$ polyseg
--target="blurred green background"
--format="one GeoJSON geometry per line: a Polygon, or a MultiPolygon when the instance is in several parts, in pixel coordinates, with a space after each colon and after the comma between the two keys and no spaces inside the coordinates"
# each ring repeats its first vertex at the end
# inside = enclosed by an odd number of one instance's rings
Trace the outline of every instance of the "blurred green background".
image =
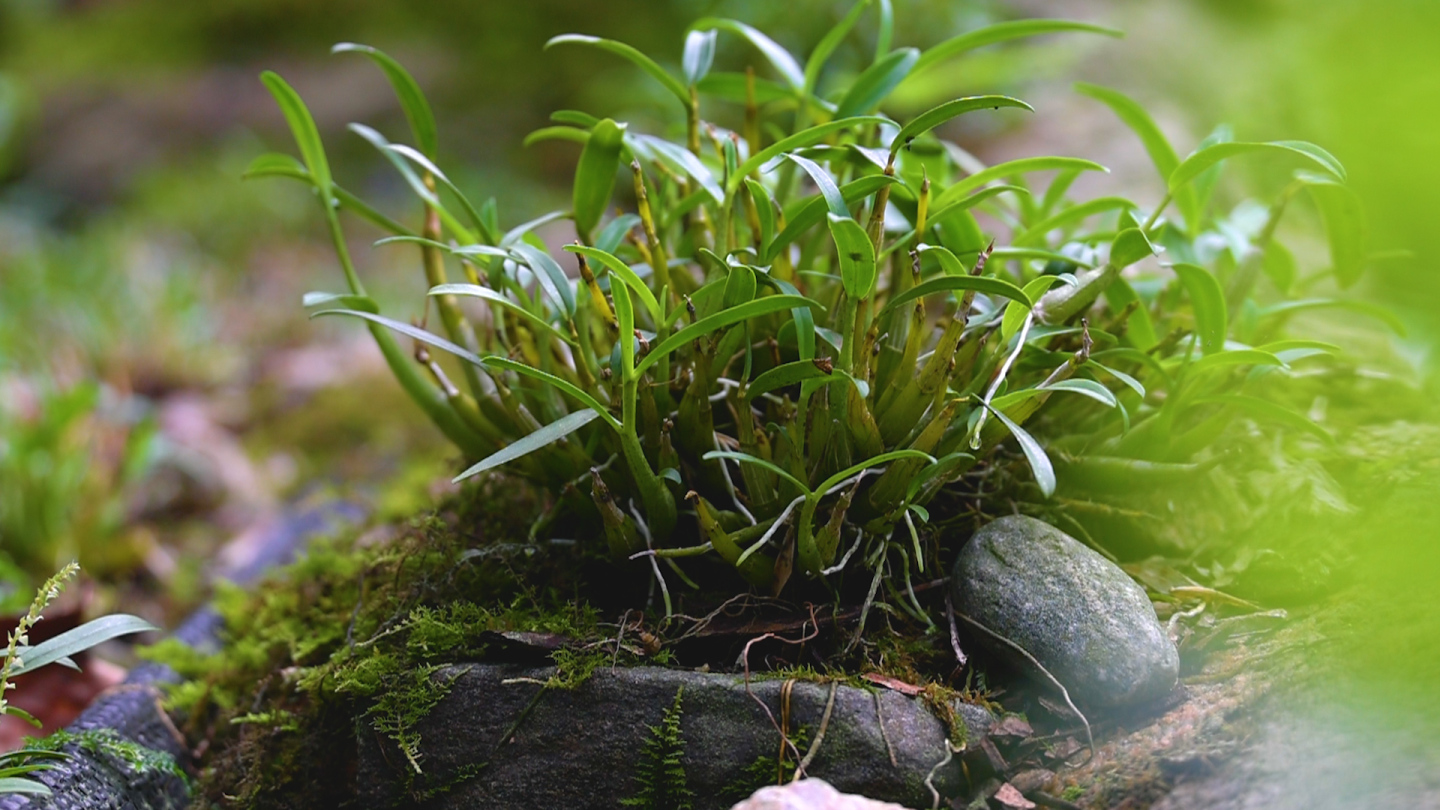
{"type": "MultiPolygon", "coordinates": [[[[437,108],[443,164],[478,200],[494,195],[507,223],[566,205],[575,152],[562,143],[522,148],[521,139],[558,109],[580,109],[659,127],[670,100],[625,62],[578,50],[543,52],[550,35],[577,31],[621,39],[676,66],[685,24],[708,13],[747,20],[803,53],[849,6],[829,0],[433,0],[421,4],[374,0],[0,0],[0,606],[26,589],[20,584],[73,556],[110,585],[93,609],[144,595],[148,616],[171,620],[198,600],[219,539],[257,523],[288,500],[395,478],[415,481],[416,501],[392,495],[383,507],[401,513],[425,502],[427,482],[445,469],[445,451],[396,394],[371,350],[352,328],[306,322],[298,300],[305,290],[333,288],[337,274],[306,194],[296,185],[239,181],[247,160],[266,149],[291,150],[282,119],[256,77],[263,68],[281,71],[309,101],[344,183],[364,196],[403,204],[404,187],[344,125],[360,120],[397,134],[404,124],[381,75],[362,59],[328,55],[332,43],[357,40],[384,48],[412,69],[437,108]]],[[[1151,109],[1183,155],[1219,122],[1230,123],[1241,140],[1305,139],[1339,156],[1367,210],[1374,264],[1358,293],[1400,313],[1409,334],[1375,351],[1370,375],[1396,383],[1351,407],[1406,426],[1368,437],[1375,457],[1350,460],[1404,468],[1403,503],[1342,527],[1364,535],[1366,552],[1348,573],[1368,586],[1387,632],[1356,638],[1353,661],[1386,661],[1385,672],[1411,685],[1435,671],[1435,511],[1434,348],[1440,333],[1440,168],[1440,4],[1432,0],[896,0],[896,42],[923,47],[957,31],[1016,16],[1069,17],[1124,28],[1126,39],[1063,38],[982,51],[961,72],[943,71],[916,93],[1008,92],[1036,102],[1037,116],[1025,131],[964,130],[958,138],[977,154],[1004,158],[1038,148],[1097,159],[1116,170],[1105,182],[1152,205],[1162,190],[1129,131],[1069,88],[1080,78],[1121,89],[1151,109]]],[[[385,295],[416,302],[423,280],[355,228],[351,234],[363,275],[385,295]]],[[[1284,169],[1238,161],[1229,196],[1280,186],[1284,169]]],[[[836,58],[844,71],[874,39],[862,32],[836,58]]],[[[1376,509],[1393,487],[1362,492],[1376,509]]]]}

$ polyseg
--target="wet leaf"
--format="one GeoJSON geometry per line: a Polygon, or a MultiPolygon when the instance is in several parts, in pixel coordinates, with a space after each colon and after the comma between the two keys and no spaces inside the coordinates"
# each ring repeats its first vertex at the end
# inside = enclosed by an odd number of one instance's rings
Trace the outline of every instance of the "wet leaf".
{"type": "Polygon", "coordinates": [[[1047,498],[1054,494],[1056,484],[1054,469],[1045,451],[1033,437],[1005,414],[990,405],[984,405],[1015,437],[1020,446],[1035,477],[1036,483],[1047,498]]]}

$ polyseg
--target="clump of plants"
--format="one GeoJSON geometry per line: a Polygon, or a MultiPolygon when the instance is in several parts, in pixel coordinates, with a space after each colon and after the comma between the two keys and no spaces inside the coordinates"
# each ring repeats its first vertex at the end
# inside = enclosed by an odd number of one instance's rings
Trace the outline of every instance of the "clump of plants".
{"type": "MultiPolygon", "coordinates": [[[[38,727],[42,724],[23,709],[7,701],[7,694],[17,686],[11,679],[53,664],[79,668],[71,657],[116,637],[158,629],[138,617],[120,614],[105,616],[32,645],[29,635],[43,618],[43,612],[60,594],[65,584],[79,573],[79,566],[71,562],[42,584],[26,612],[18,618],[0,653],[0,714],[18,717],[38,727]]],[[[114,755],[132,767],[176,767],[168,755],[143,748],[107,735],[93,736],[62,733],[40,740],[31,740],[21,749],[0,754],[0,795],[18,793],[49,796],[50,789],[32,776],[53,767],[55,762],[70,757],[62,747],[73,742],[94,751],[114,755]]]]}
{"type": "Polygon", "coordinates": [[[1113,89],[1077,86],[1132,128],[1157,169],[1161,203],[1149,207],[1122,197],[1075,198],[1075,180],[1106,168],[1081,156],[1033,156],[988,166],[938,133],[960,116],[1013,120],[1036,111],[1004,94],[956,98],[915,114],[885,115],[897,88],[982,46],[1040,34],[1118,32],[1067,21],[1019,20],[959,35],[924,50],[891,46],[891,4],[858,2],[803,60],[739,20],[703,18],[684,37],[679,74],[622,42],[577,34],[551,39],[552,59],[575,47],[600,49],[633,63],[674,97],[674,126],[655,134],[599,114],[566,109],[526,141],[573,141],[578,149],[571,208],[506,226],[493,200],[477,205],[441,168],[436,124],[421,90],[400,64],[376,49],[344,43],[335,52],[369,57],[389,77],[412,130],[408,145],[358,123],[349,127],[391,163],[420,203],[413,225],[381,212],[337,183],[302,98],[275,73],[263,75],[294,133],[302,160],[271,153],[255,160],[250,176],[289,176],[311,185],[322,206],[348,289],[305,297],[312,314],[364,320],[402,387],[472,463],[457,481],[503,466],[549,494],[534,535],[574,535],[620,562],[651,566],[669,611],[671,589],[718,560],[752,588],[774,595],[795,580],[824,581],[847,568],[865,570],[870,593],[922,619],[911,573],[935,572],[944,543],[922,539],[962,509],[1003,513],[1016,501],[1048,507],[1064,482],[1131,482],[1187,474],[1224,460],[1213,448],[1239,421],[1328,440],[1325,430],[1271,396],[1278,372],[1339,347],[1284,335],[1291,315],[1321,308],[1387,317],[1350,298],[1302,295],[1323,276],[1349,288],[1367,264],[1363,220],[1339,160],[1310,142],[1239,142],[1222,126],[1182,158],[1139,105],[1113,89]],[[412,324],[383,315],[357,275],[343,235],[342,212],[387,230],[386,249],[414,249],[428,287],[422,320],[412,324]],[[1220,210],[1215,192],[1223,164],[1253,155],[1301,166],[1270,203],[1220,210]],[[1307,195],[1325,222],[1331,267],[1311,274],[1275,236],[1281,217],[1307,195]],[[837,49],[854,37],[873,44],[873,59],[854,76],[826,69],[837,49]],[[559,219],[573,225],[574,241],[555,251],[537,233],[559,219]]]}

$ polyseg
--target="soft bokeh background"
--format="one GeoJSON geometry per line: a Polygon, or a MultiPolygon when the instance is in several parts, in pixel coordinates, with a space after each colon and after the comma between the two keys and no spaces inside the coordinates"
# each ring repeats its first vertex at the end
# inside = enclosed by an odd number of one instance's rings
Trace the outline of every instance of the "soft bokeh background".
{"type": "MultiPolygon", "coordinates": [[[[400,514],[428,502],[427,483],[446,470],[447,450],[405,404],[359,329],[306,322],[298,302],[304,290],[333,288],[338,277],[310,200],[295,184],[239,181],[248,159],[269,148],[290,151],[289,136],[256,74],[276,68],[308,99],[345,185],[409,211],[403,186],[344,125],[361,120],[398,135],[404,124],[382,76],[366,60],[327,54],[335,41],[361,41],[384,48],[411,68],[435,104],[446,170],[479,199],[496,196],[506,223],[566,205],[575,154],[569,144],[520,145],[556,109],[581,109],[660,127],[669,101],[626,62],[578,50],[541,51],[552,34],[582,32],[622,39],[677,65],[684,24],[705,13],[737,17],[770,31],[796,52],[805,52],[849,5],[823,0],[434,0],[417,4],[382,0],[0,0],[0,448],[0,605],[9,610],[35,577],[74,555],[99,582],[70,608],[93,612],[121,605],[165,622],[197,604],[221,540],[267,519],[281,504],[338,492],[385,493],[380,507],[400,514]]],[[[1435,342],[1440,335],[1440,159],[1440,4],[1430,0],[897,0],[897,44],[925,46],[955,32],[1012,16],[1064,16],[1124,28],[1125,40],[1065,37],[982,51],[961,71],[943,72],[908,99],[917,107],[945,93],[1006,92],[1030,99],[1039,111],[1024,129],[953,132],[969,149],[993,159],[1040,151],[1094,158],[1114,168],[1105,186],[1152,205],[1163,190],[1132,136],[1102,108],[1070,91],[1078,78],[1117,87],[1147,104],[1183,154],[1221,121],[1245,140],[1296,138],[1320,143],[1341,159],[1368,212],[1372,252],[1383,254],[1356,293],[1399,312],[1409,332],[1374,351],[1374,369],[1406,393],[1359,405],[1405,425],[1375,442],[1415,469],[1403,498],[1365,518],[1366,552],[1348,573],[1365,588],[1357,621],[1381,628],[1349,639],[1343,658],[1365,674],[1363,689],[1416,696],[1436,669],[1434,453],[1435,342]]],[[[351,234],[366,282],[417,312],[422,279],[357,226],[351,234]]],[[[1284,169],[1237,162],[1228,196],[1278,188],[1284,169]]],[[[873,40],[862,32],[836,58],[841,71],[873,40]]],[[[1294,228],[1314,227],[1314,211],[1304,210],[1294,228]]]]}

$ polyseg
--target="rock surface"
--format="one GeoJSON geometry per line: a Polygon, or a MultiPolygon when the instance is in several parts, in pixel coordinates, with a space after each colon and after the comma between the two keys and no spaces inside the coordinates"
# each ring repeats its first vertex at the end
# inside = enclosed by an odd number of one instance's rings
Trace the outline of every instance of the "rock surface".
{"type": "Polygon", "coordinates": [[[984,526],[959,553],[952,582],[955,609],[1022,647],[1064,684],[1074,701],[1095,706],[1114,707],[1137,705],[1163,697],[1176,686],[1179,656],[1142,588],[1112,562],[1047,523],[1025,516],[1008,516],[984,526]]]}
{"type": "MultiPolygon", "coordinates": [[[[741,676],[656,668],[600,669],[574,690],[541,689],[553,670],[498,664],[475,664],[443,668],[433,677],[452,681],[449,693],[417,726],[424,777],[415,777],[395,745],[362,722],[357,729],[359,806],[381,807],[429,793],[425,808],[501,810],[542,807],[614,809],[638,793],[637,770],[645,743],[682,687],[680,724],[686,785],[694,794],[694,810],[722,810],[776,779],[780,736],[763,708],[747,693],[741,676]]],[[[945,756],[946,727],[921,701],[891,690],[839,686],[836,691],[832,717],[807,775],[823,778],[840,791],[927,808],[932,799],[923,779],[945,756]]],[[[791,693],[791,737],[800,729],[802,756],[816,737],[830,692],[830,685],[796,681],[791,693]]],[[[967,787],[957,758],[936,773],[934,784],[947,797],[964,793],[967,787]]],[[[781,680],[754,680],[750,689],[779,719],[781,680]]],[[[967,723],[969,744],[975,745],[986,718],[968,709],[956,714],[967,723]]]]}
{"type": "Polygon", "coordinates": [[[865,797],[841,793],[822,779],[811,778],[781,786],[768,786],[759,790],[748,799],[735,805],[731,810],[905,810],[902,806],[893,803],[876,801],[865,797]]]}

